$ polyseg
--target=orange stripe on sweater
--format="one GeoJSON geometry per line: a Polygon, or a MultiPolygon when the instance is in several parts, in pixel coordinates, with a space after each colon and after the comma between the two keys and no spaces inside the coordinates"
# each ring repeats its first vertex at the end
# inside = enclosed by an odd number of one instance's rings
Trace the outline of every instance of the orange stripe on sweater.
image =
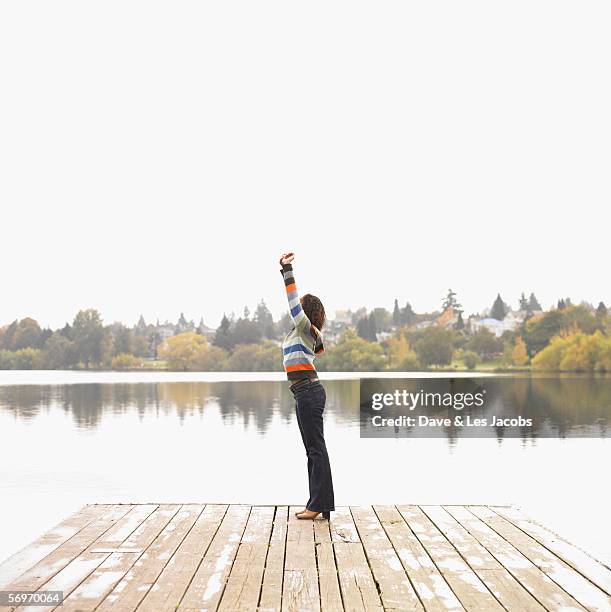
{"type": "Polygon", "coordinates": [[[294,283],[290,283],[292,284],[286,285],[286,292],[289,293],[295,291],[296,291],[296,284],[294,283]]]}
{"type": "Polygon", "coordinates": [[[296,365],[293,365],[285,367],[286,372],[298,371],[307,370],[313,370],[315,369],[313,365],[309,364],[300,364],[296,365]]]}

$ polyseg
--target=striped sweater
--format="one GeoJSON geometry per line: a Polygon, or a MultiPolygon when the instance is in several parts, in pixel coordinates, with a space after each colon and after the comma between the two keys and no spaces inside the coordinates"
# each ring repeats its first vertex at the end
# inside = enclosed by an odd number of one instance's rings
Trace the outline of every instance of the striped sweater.
{"type": "Polygon", "coordinates": [[[292,320],[294,328],[286,335],[282,345],[283,355],[283,364],[289,380],[317,377],[317,374],[313,363],[316,356],[324,351],[322,336],[318,330],[313,326],[302,308],[296,286],[291,263],[281,266],[292,320]]]}

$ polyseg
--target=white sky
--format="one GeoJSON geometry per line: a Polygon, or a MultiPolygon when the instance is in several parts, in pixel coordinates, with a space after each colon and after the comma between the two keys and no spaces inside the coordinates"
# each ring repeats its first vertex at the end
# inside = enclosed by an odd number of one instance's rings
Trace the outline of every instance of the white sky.
{"type": "Polygon", "coordinates": [[[448,287],[454,288],[468,313],[488,307],[498,291],[514,307],[521,291],[534,291],[546,308],[561,296],[611,303],[609,276],[609,207],[611,192],[611,4],[604,2],[309,2],[5,2],[0,5],[0,255],[1,269],[0,324],[29,315],[47,325],[60,326],[82,307],[98,307],[106,321],[177,318],[179,311],[215,326],[224,311],[240,310],[264,297],[276,316],[284,311],[284,299],[277,261],[282,250],[295,250],[299,290],[319,294],[328,308],[391,306],[395,296],[420,311],[437,308],[448,287]]]}

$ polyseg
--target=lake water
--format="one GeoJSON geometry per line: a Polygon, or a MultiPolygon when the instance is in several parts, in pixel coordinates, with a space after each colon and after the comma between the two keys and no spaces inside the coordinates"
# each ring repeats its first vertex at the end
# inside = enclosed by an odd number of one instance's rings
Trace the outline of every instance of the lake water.
{"type": "MultiPolygon", "coordinates": [[[[0,561],[86,503],[149,502],[198,502],[268,504],[301,504],[307,499],[306,465],[291,394],[282,374],[0,372],[0,561]]],[[[611,538],[608,529],[610,445],[606,425],[611,422],[611,377],[581,378],[581,391],[570,393],[560,380],[545,393],[546,406],[553,408],[549,426],[562,426],[566,434],[585,423],[596,436],[588,438],[497,438],[361,439],[359,429],[359,381],[351,374],[323,375],[328,401],[325,417],[326,437],[332,465],[337,505],[379,503],[513,504],[607,563],[611,563],[611,538]]]]}

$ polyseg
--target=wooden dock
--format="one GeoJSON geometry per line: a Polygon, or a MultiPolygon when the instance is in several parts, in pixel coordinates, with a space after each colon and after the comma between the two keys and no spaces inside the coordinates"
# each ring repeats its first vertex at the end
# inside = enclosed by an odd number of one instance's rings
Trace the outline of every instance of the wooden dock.
{"type": "MultiPolygon", "coordinates": [[[[293,516],[296,508],[284,506],[146,504],[142,505],[91,505],[85,507],[0,565],[0,590],[61,590],[66,598],[58,611],[133,611],[146,612],[218,610],[233,611],[479,610],[484,611],[611,610],[611,569],[510,508],[491,506],[374,506],[338,508],[330,520],[300,521],[293,516]]],[[[17,610],[50,610],[54,607],[21,607],[17,610]]]]}

